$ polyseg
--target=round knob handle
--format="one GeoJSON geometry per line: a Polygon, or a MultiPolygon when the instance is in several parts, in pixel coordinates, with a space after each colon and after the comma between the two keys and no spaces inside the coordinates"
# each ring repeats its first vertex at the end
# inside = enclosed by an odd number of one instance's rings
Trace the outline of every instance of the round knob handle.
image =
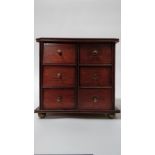
{"type": "Polygon", "coordinates": [[[97,103],[98,101],[98,97],[97,96],[93,96],[93,98],[92,98],[94,103],[97,103]]]}
{"type": "Polygon", "coordinates": [[[93,53],[92,54],[95,56],[99,53],[97,52],[99,51],[95,50],[91,52],[93,53]]]}
{"type": "Polygon", "coordinates": [[[62,50],[60,49],[58,49],[57,52],[61,57],[62,54],[62,50]]]}
{"type": "Polygon", "coordinates": [[[62,74],[61,73],[57,73],[56,76],[58,79],[62,79],[62,74]]]}
{"type": "Polygon", "coordinates": [[[98,78],[96,73],[94,73],[92,78],[93,80],[97,80],[98,78]]]}
{"type": "Polygon", "coordinates": [[[62,96],[58,96],[56,99],[56,100],[58,103],[62,102],[62,98],[63,100],[62,96]]]}

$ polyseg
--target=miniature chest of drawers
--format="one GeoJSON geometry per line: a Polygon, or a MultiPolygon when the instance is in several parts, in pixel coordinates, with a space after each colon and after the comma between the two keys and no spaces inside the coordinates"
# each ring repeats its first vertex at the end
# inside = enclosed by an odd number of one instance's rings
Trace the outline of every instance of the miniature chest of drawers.
{"type": "Polygon", "coordinates": [[[95,39],[91,38],[87,39],[73,38],[39,38],[35,40],[39,43],[40,77],[40,100],[39,107],[35,111],[40,118],[44,118],[47,113],[58,113],[99,114],[104,114],[110,117],[114,117],[115,113],[121,112],[115,108],[115,44],[119,41],[118,39],[102,38],[95,39]]]}

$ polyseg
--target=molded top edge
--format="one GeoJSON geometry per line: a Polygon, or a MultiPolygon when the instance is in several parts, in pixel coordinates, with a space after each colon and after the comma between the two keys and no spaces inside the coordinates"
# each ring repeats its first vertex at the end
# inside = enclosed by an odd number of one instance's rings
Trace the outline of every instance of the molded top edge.
{"type": "Polygon", "coordinates": [[[36,41],[39,42],[70,42],[75,43],[82,42],[80,43],[84,42],[82,43],[89,42],[111,42],[115,43],[119,42],[119,39],[117,38],[37,38],[36,41]]]}

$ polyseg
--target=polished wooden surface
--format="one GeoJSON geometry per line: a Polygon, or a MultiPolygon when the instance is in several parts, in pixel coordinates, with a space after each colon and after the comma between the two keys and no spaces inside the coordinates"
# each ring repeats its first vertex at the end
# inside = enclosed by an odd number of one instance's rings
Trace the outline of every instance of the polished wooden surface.
{"type": "Polygon", "coordinates": [[[80,67],[80,86],[85,86],[89,87],[94,86],[112,86],[112,71],[111,67],[80,67]]]}
{"type": "Polygon", "coordinates": [[[120,111],[115,109],[115,43],[120,40],[113,38],[94,38],[96,39],[90,38],[38,38],[37,40],[40,45],[40,104],[39,108],[34,111],[40,113],[43,113],[38,116],[44,118],[46,112],[79,113],[104,113],[113,114],[120,111]]]}
{"type": "Polygon", "coordinates": [[[44,89],[43,94],[43,109],[53,110],[54,109],[73,109],[75,106],[75,94],[73,89],[64,89],[66,90],[58,89],[44,89]]]}
{"type": "Polygon", "coordinates": [[[112,64],[112,46],[109,42],[109,44],[81,44],[80,47],[80,63],[83,64],[112,64]]]}
{"type": "Polygon", "coordinates": [[[60,67],[48,66],[44,66],[43,71],[43,87],[49,87],[53,86],[57,87],[64,86],[62,87],[69,86],[75,86],[75,68],[73,67],[60,67]]]}
{"type": "Polygon", "coordinates": [[[37,38],[36,40],[37,42],[50,43],[108,43],[106,42],[110,43],[108,42],[112,43],[116,43],[119,42],[119,39],[117,38],[37,38]]]}
{"type": "Polygon", "coordinates": [[[74,44],[59,44],[45,43],[44,46],[43,60],[43,64],[51,63],[66,64],[75,64],[76,59],[76,55],[75,46],[74,44]]]}
{"type": "Polygon", "coordinates": [[[112,103],[113,105],[112,100],[112,89],[80,89],[79,94],[79,98],[78,109],[82,109],[89,110],[91,109],[96,110],[109,110],[113,108],[112,103]]]}

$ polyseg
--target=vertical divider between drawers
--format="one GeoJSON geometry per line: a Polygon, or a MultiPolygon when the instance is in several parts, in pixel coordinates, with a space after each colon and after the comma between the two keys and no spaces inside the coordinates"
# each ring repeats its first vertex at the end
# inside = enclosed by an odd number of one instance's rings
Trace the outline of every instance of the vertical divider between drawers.
{"type": "Polygon", "coordinates": [[[76,44],[76,50],[77,54],[76,57],[77,55],[76,68],[76,75],[77,73],[76,78],[76,88],[75,86],[76,92],[76,110],[78,108],[79,96],[79,77],[80,79],[79,74],[79,51],[80,47],[79,49],[79,43],[76,44]]]}

